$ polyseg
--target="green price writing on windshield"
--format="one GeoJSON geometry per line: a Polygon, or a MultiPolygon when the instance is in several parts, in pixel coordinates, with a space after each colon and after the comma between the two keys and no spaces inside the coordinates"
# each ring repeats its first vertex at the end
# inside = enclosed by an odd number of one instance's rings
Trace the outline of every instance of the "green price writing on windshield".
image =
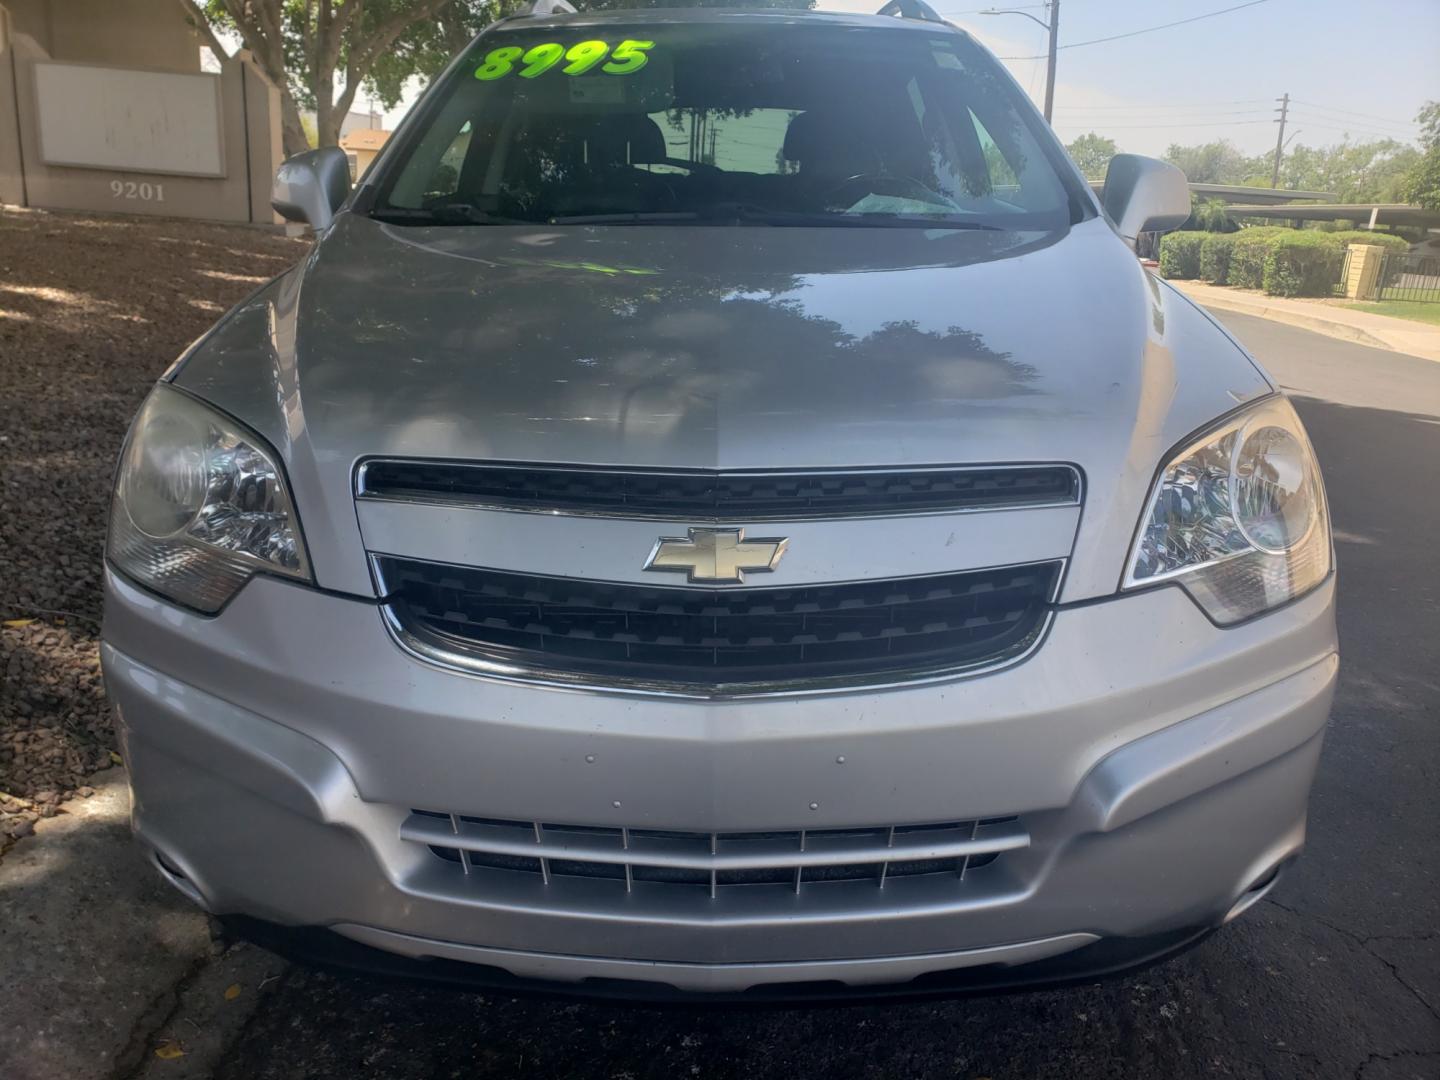
{"type": "Polygon", "coordinates": [[[491,50],[474,73],[476,78],[483,81],[497,80],[514,72],[523,78],[536,78],[565,61],[560,70],[567,75],[575,76],[583,74],[599,65],[602,72],[614,75],[629,75],[643,68],[649,60],[646,51],[654,48],[655,41],[626,39],[612,49],[607,42],[599,40],[582,41],[568,47],[560,43],[542,43],[526,49],[518,46],[505,46],[491,50]]]}

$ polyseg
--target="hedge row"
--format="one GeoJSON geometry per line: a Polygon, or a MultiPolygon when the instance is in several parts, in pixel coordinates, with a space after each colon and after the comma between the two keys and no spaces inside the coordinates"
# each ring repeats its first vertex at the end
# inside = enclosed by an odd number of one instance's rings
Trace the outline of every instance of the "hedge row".
{"type": "Polygon", "coordinates": [[[1211,233],[1195,231],[1181,231],[1168,234],[1162,238],[1160,248],[1159,269],[1164,278],[1194,278],[1200,275],[1200,246],[1211,233]]]}
{"type": "Polygon", "coordinates": [[[1371,232],[1366,230],[1338,230],[1325,234],[1335,239],[1344,247],[1353,244],[1365,244],[1381,246],[1393,251],[1408,251],[1410,244],[1404,238],[1392,234],[1371,232]]]}
{"type": "Polygon", "coordinates": [[[1340,279],[1345,257],[1345,246],[1323,233],[1297,230],[1270,242],[1264,259],[1262,281],[1265,292],[1269,295],[1289,297],[1300,296],[1329,296],[1340,279]]]}
{"type": "Polygon", "coordinates": [[[1199,278],[1212,283],[1262,290],[1275,296],[1328,296],[1341,277],[1346,248],[1351,243],[1374,243],[1398,251],[1409,247],[1402,238],[1359,230],[1336,232],[1292,229],[1280,226],[1250,227],[1235,233],[1176,232],[1163,237],[1160,249],[1160,271],[1166,278],[1199,278]]]}

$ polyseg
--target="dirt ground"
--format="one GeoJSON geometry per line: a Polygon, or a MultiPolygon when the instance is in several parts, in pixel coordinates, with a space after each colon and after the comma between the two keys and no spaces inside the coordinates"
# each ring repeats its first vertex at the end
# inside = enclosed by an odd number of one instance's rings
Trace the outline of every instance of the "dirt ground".
{"type": "Polygon", "coordinates": [[[112,471],[127,425],[150,386],[187,344],[206,330],[220,314],[305,253],[301,242],[257,229],[169,220],[61,214],[0,208],[0,627],[0,851],[75,791],[85,795],[84,776],[111,762],[114,746],[99,671],[100,572],[112,471]]]}

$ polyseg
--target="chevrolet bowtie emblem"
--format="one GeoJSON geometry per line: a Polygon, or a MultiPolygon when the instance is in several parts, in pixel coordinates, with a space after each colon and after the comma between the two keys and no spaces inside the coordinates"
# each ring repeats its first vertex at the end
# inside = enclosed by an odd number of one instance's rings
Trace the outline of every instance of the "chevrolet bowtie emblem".
{"type": "Polygon", "coordinates": [[[645,565],[644,570],[686,573],[689,582],[723,583],[743,583],[745,571],[768,572],[775,569],[787,548],[788,538],[764,538],[746,539],[744,529],[689,528],[688,538],[660,537],[645,565]]]}

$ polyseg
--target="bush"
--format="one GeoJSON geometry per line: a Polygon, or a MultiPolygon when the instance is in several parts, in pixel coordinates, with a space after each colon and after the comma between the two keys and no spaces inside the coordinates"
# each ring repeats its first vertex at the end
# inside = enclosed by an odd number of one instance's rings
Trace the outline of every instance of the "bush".
{"type": "Polygon", "coordinates": [[[1380,246],[1392,251],[1405,251],[1409,249],[1409,243],[1402,237],[1386,233],[1371,232],[1366,230],[1340,230],[1326,233],[1330,237],[1335,239],[1344,247],[1350,244],[1367,244],[1380,246]]]}
{"type": "Polygon", "coordinates": [[[1207,236],[1201,245],[1199,277],[1212,284],[1221,285],[1226,284],[1231,255],[1231,250],[1234,234],[1211,233],[1207,236]]]}
{"type": "Polygon", "coordinates": [[[1267,226],[1248,228],[1232,236],[1226,283],[1236,287],[1258,289],[1263,285],[1264,264],[1272,240],[1282,234],[1296,232],[1282,227],[1267,226]]]}
{"type": "Polygon", "coordinates": [[[1344,246],[1335,239],[1335,235],[1313,231],[1296,231],[1270,239],[1263,265],[1263,287],[1268,295],[1291,297],[1296,296],[1329,296],[1339,280],[1344,260],[1344,246]]]}
{"type": "Polygon", "coordinates": [[[1209,234],[1204,232],[1184,231],[1167,234],[1161,239],[1159,267],[1162,276],[1171,279],[1196,278],[1200,272],[1200,250],[1203,242],[1209,234]]]}

